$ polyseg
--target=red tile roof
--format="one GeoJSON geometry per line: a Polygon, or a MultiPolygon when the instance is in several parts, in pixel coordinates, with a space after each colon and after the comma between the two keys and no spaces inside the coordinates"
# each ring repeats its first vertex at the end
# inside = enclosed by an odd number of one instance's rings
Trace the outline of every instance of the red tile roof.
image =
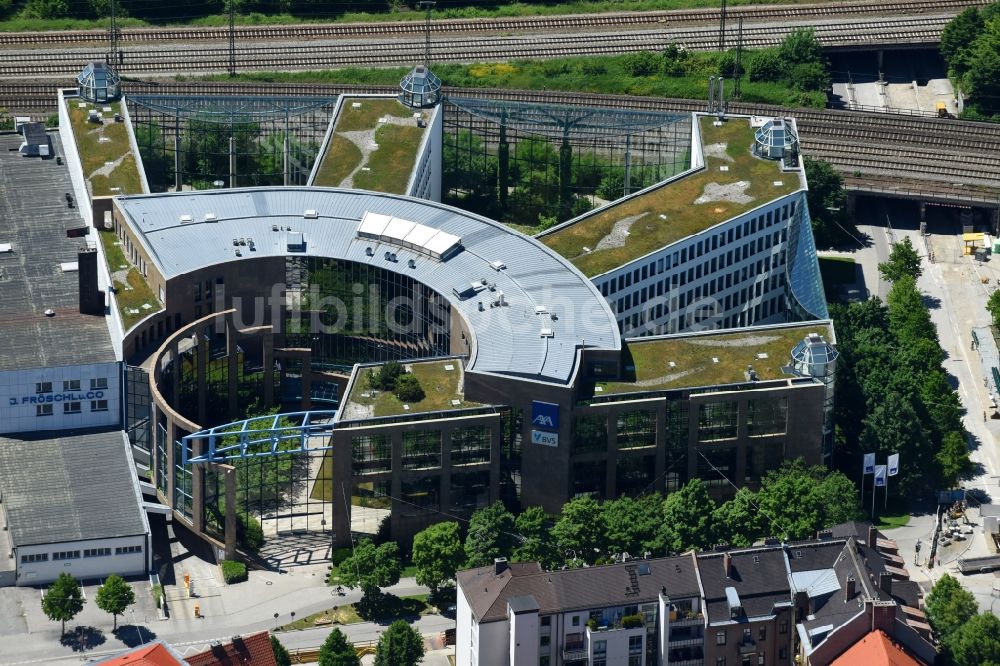
{"type": "Polygon", "coordinates": [[[102,666],[184,666],[184,662],[175,657],[167,646],[160,642],[156,642],[141,646],[121,655],[98,662],[102,666]]]}
{"type": "Polygon", "coordinates": [[[914,658],[905,652],[881,630],[872,631],[833,661],[830,666],[925,666],[922,662],[914,658]]]}
{"type": "Polygon", "coordinates": [[[213,647],[203,652],[185,657],[190,666],[277,666],[271,646],[268,631],[263,631],[256,634],[240,637],[235,637],[231,642],[213,647]]]}

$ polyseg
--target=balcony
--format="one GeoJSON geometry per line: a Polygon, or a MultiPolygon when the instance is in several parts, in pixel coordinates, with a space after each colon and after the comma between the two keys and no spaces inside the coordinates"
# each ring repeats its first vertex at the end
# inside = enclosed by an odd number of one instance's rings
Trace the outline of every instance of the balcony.
{"type": "Polygon", "coordinates": [[[671,661],[669,666],[704,666],[704,659],[691,659],[693,660],[675,661],[671,661]]]}
{"type": "Polygon", "coordinates": [[[581,660],[589,661],[589,651],[585,642],[578,642],[576,643],[570,643],[566,644],[562,651],[562,657],[565,662],[571,662],[581,660]]]}
{"type": "Polygon", "coordinates": [[[704,639],[703,637],[693,637],[695,638],[670,639],[668,644],[670,648],[694,647],[703,645],[704,639]]]}
{"type": "Polygon", "coordinates": [[[671,627],[703,626],[705,622],[703,614],[699,612],[697,613],[687,613],[671,612],[670,615],[669,623],[671,627]]]}

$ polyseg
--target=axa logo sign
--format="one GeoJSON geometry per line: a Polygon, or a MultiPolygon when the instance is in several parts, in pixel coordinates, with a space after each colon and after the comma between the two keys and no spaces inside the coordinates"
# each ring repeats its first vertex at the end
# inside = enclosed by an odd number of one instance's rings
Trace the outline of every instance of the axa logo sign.
{"type": "Polygon", "coordinates": [[[532,427],[550,430],[558,430],[559,426],[559,406],[556,404],[537,401],[533,401],[532,406],[532,427]]]}

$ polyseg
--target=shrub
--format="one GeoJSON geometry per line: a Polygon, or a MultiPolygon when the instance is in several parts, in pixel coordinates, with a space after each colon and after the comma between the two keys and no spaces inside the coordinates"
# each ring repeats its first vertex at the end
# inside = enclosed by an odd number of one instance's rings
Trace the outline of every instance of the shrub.
{"type": "Polygon", "coordinates": [[[247,581],[247,569],[245,563],[229,560],[224,560],[219,564],[226,584],[232,584],[247,581]]]}
{"type": "Polygon", "coordinates": [[[762,49],[751,54],[748,60],[747,69],[748,77],[750,81],[776,81],[781,79],[783,74],[782,62],[776,49],[762,49]]]}
{"type": "Polygon", "coordinates": [[[401,402],[418,402],[424,399],[425,393],[416,377],[411,374],[405,374],[396,379],[395,386],[393,393],[401,402]]]}
{"type": "Polygon", "coordinates": [[[260,522],[253,515],[247,515],[237,514],[237,539],[244,547],[253,552],[257,553],[263,545],[265,540],[260,522]]]}
{"type": "Polygon", "coordinates": [[[597,631],[599,626],[598,621],[594,618],[589,618],[586,623],[588,628],[592,631],[597,631]]]}
{"type": "Polygon", "coordinates": [[[737,71],[735,51],[729,51],[722,54],[718,63],[718,74],[726,78],[733,78],[742,77],[745,72],[745,67],[741,62],[738,73],[737,71]]]}
{"type": "Polygon", "coordinates": [[[152,594],[157,608],[160,608],[162,599],[163,591],[162,585],[158,584],[152,585],[152,594]]]}
{"type": "Polygon", "coordinates": [[[629,76],[650,76],[658,71],[661,59],[657,54],[647,51],[638,51],[640,52],[630,53],[624,56],[622,62],[623,69],[629,76]]]}
{"type": "Polygon", "coordinates": [[[627,629],[636,628],[644,626],[644,615],[637,613],[636,614],[624,616],[621,621],[621,628],[627,629]]]}

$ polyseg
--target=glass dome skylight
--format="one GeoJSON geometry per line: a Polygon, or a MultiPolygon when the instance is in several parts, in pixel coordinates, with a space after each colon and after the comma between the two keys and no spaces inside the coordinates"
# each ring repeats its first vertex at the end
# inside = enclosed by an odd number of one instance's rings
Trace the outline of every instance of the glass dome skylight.
{"type": "Polygon", "coordinates": [[[400,83],[399,101],[403,104],[412,108],[426,108],[434,106],[440,101],[441,87],[441,81],[430,69],[422,65],[416,67],[404,76],[400,83]]]}
{"type": "Polygon", "coordinates": [[[798,138],[789,120],[782,118],[774,118],[768,120],[755,131],[754,153],[760,156],[772,159],[781,159],[788,155],[792,155],[798,153],[798,138]]]}
{"type": "Polygon", "coordinates": [[[95,61],[87,64],[77,78],[80,96],[85,100],[96,103],[103,103],[116,99],[120,92],[120,78],[113,68],[103,62],[95,61]]]}

